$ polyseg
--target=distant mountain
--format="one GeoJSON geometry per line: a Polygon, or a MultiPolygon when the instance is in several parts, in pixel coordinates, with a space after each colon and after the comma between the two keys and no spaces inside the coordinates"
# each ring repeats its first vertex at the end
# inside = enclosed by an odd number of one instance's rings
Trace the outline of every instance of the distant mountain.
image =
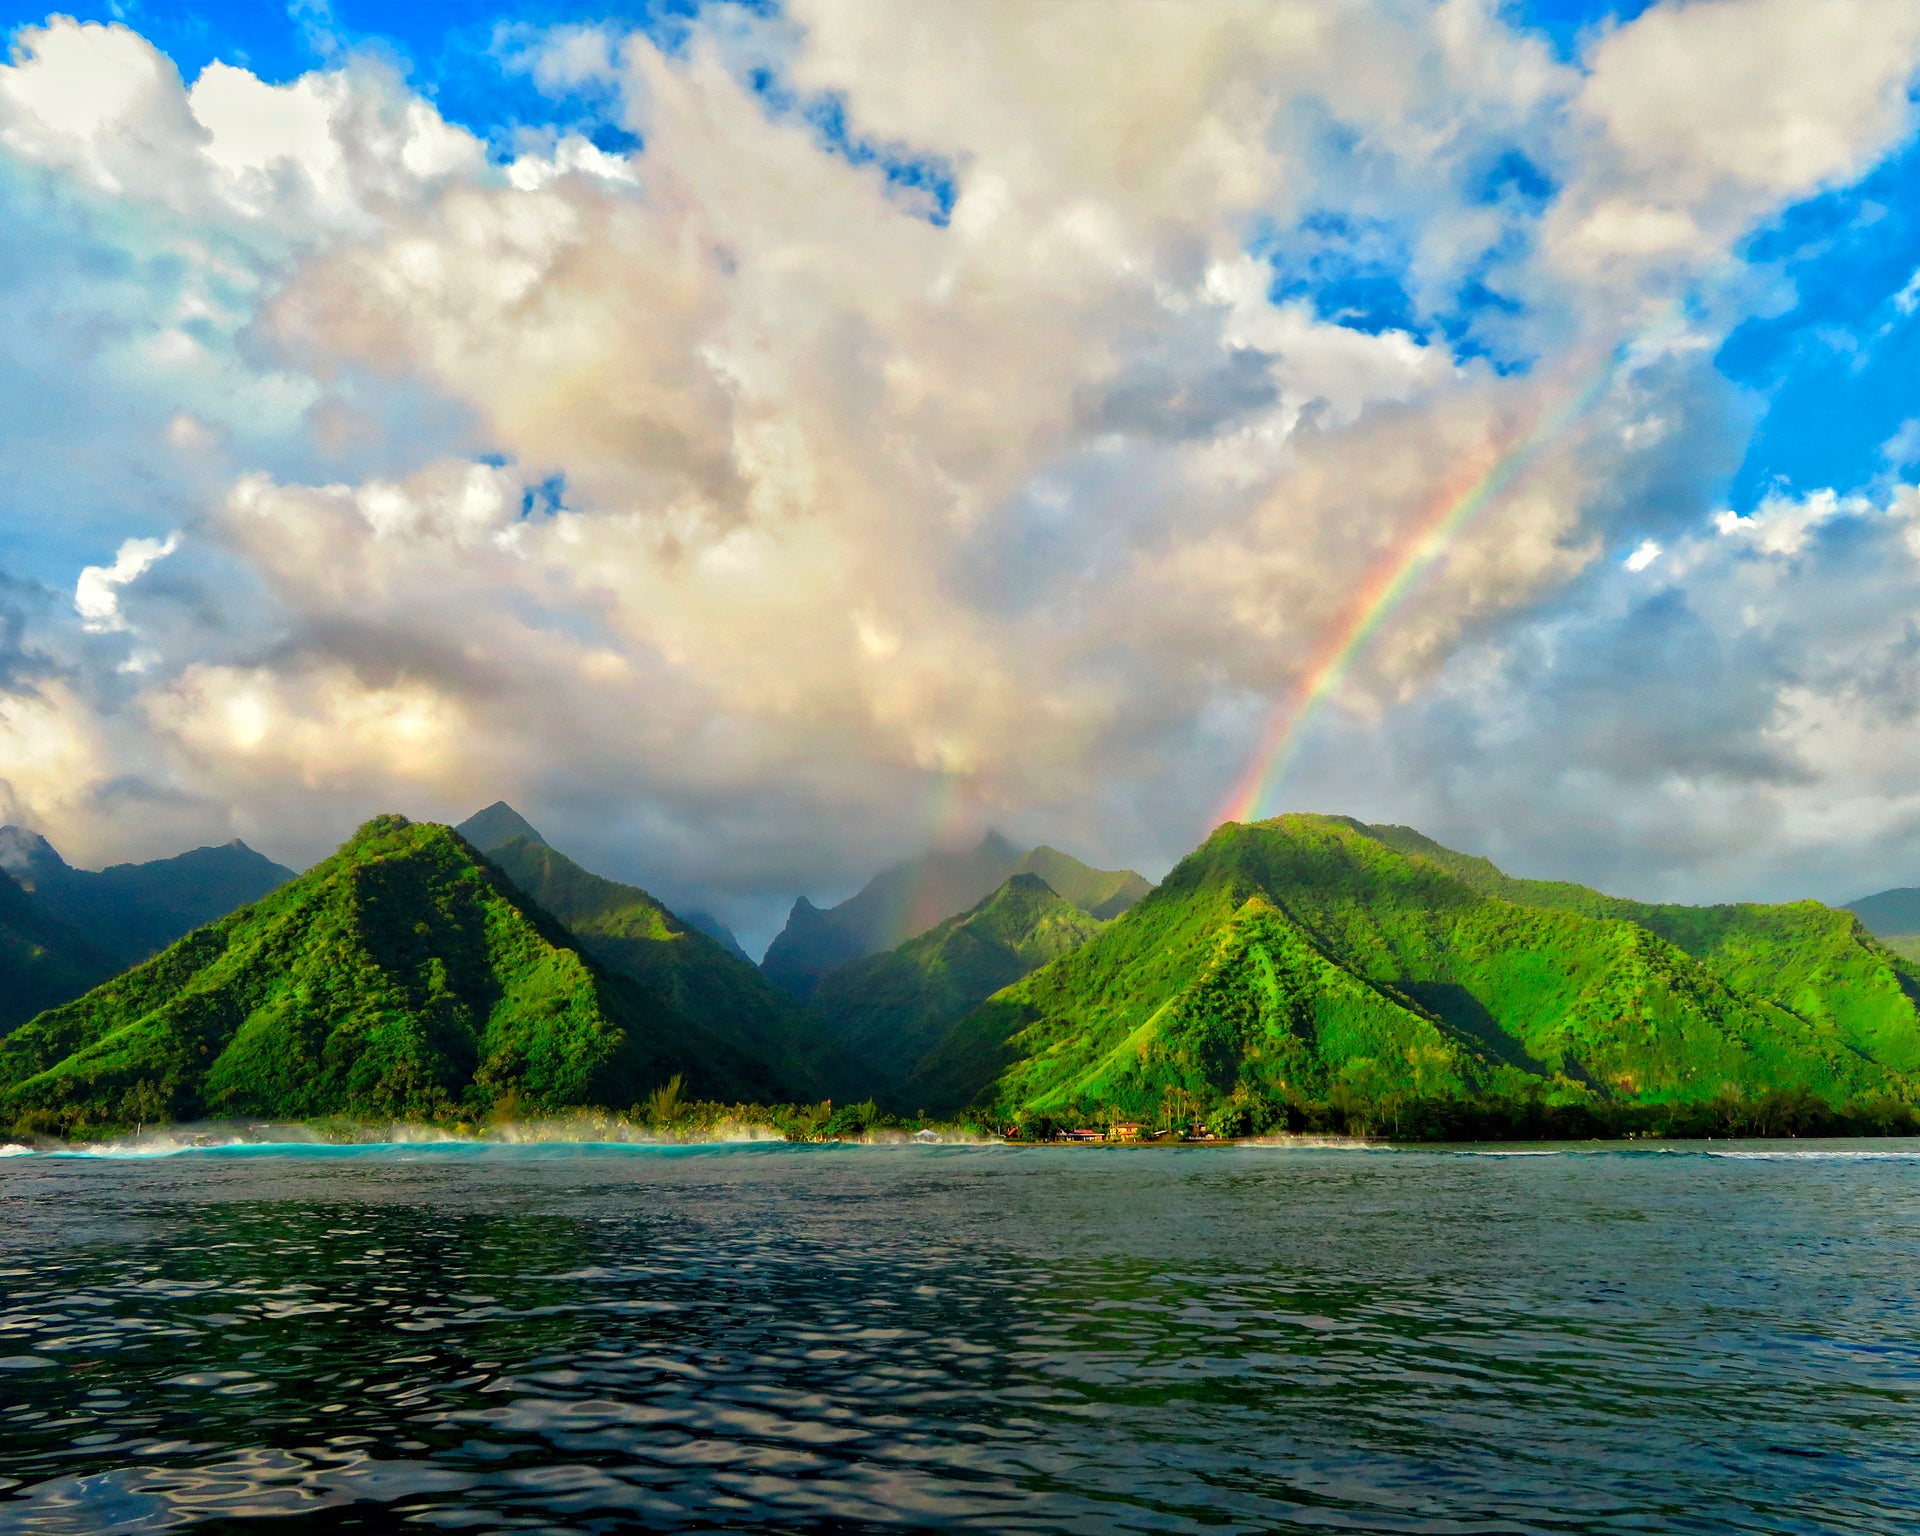
{"type": "Polygon", "coordinates": [[[1675,908],[1628,902],[1570,885],[1512,880],[1486,861],[1450,851],[1409,830],[1303,814],[1220,828],[1154,891],[1092,941],[996,994],[953,1028],[902,1089],[928,1108],[979,1102],[1009,1112],[1121,1113],[1166,1119],[1242,1103],[1283,1118],[1305,1106],[1411,1095],[1491,1094],[1556,1102],[1686,1102],[1793,1087],[1836,1100],[1883,1092],[1909,1100],[1920,1094],[1920,980],[1848,915],[1809,902],[1777,907],[1675,908]]]}
{"type": "Polygon", "coordinates": [[[1845,904],[1847,909],[1855,913],[1870,931],[1891,949],[1909,959],[1920,961],[1920,888],[1895,888],[1845,904]]]}
{"type": "Polygon", "coordinates": [[[749,964],[753,963],[729,926],[713,914],[699,910],[689,910],[681,913],[682,921],[713,939],[730,953],[749,964]]]}
{"type": "Polygon", "coordinates": [[[457,825],[455,829],[475,847],[485,852],[519,838],[525,838],[537,844],[545,844],[545,838],[512,807],[504,801],[497,801],[457,825]]]}
{"type": "Polygon", "coordinates": [[[5,870],[0,868],[0,1036],[45,1009],[75,998],[119,970],[117,963],[78,931],[42,910],[5,870]]]}
{"type": "Polygon", "coordinates": [[[1132,870],[1110,871],[1094,869],[1057,850],[1042,844],[1020,858],[1013,873],[1035,875],[1064,900],[1096,919],[1109,919],[1120,915],[1152,891],[1152,883],[1132,870]]]}
{"type": "Polygon", "coordinates": [[[1016,874],[969,911],[948,919],[890,951],[849,962],[829,973],[815,988],[810,1004],[838,1041],[876,1077],[873,1093],[889,1099],[898,1085],[955,1022],[990,995],[1094,937],[1106,924],[1061,897],[1035,873],[1016,874]]]}
{"type": "Polygon", "coordinates": [[[368,823],[334,855],[263,899],[193,933],[157,957],[15,1030],[0,1043],[0,1121],[46,1131],[85,1130],[220,1115],[303,1117],[338,1114],[385,1117],[548,1111],[586,1103],[625,1108],[678,1072],[693,1095],[766,1099],[782,1090],[773,1073],[675,1011],[653,992],[587,958],[569,934],[448,828],[387,815],[368,823]]]}
{"type": "Polygon", "coordinates": [[[644,890],[596,876],[546,844],[523,836],[482,851],[521,889],[567,926],[585,950],[609,968],[647,985],[680,1012],[738,1048],[770,1063],[801,1097],[844,1096],[854,1072],[813,1019],[746,960],[682,920],[644,890]]]}
{"type": "Polygon", "coordinates": [[[1036,873],[1062,897],[1094,916],[1115,917],[1153,887],[1133,871],[1099,871],[1046,846],[1024,852],[991,830],[976,848],[957,852],[934,850],[884,870],[848,901],[823,911],[801,896],[761,964],[768,977],[796,998],[807,999],[822,977],[847,962],[886,951],[976,904],[1016,873],[1036,873]]]}
{"type": "Polygon", "coordinates": [[[239,840],[217,847],[201,847],[168,859],[113,865],[97,872],[71,868],[42,836],[17,826],[0,827],[0,865],[43,912],[82,935],[122,967],[155,953],[188,932],[270,892],[293,877],[292,871],[262,856],[239,840]]]}

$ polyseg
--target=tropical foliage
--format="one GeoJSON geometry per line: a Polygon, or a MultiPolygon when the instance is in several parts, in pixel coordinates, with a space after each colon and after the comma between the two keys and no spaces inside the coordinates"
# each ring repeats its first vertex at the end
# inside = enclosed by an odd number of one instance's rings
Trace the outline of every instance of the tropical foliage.
{"type": "Polygon", "coordinates": [[[527,900],[450,829],[389,816],[369,822],[335,855],[254,905],[199,929],[144,964],[0,1039],[0,1117],[31,1129],[70,1131],[217,1115],[299,1118],[327,1115],[435,1118],[486,1113],[505,1104],[531,1113],[587,1104],[630,1105],[676,1074],[712,1098],[782,1098],[778,1077],[630,980],[609,974],[581,952],[565,929],[527,900]]]}
{"type": "Polygon", "coordinates": [[[1874,941],[1850,914],[1814,905],[1693,909],[1641,906],[1574,887],[1520,881],[1408,833],[1333,817],[1291,816],[1221,828],[1152,894],[1092,942],[997,994],[959,1024],[908,1080],[907,1092],[934,1108],[978,1103],[1004,1115],[1123,1115],[1160,1122],[1217,1115],[1271,1124],[1354,1118],[1340,1106],[1488,1102],[1569,1112],[1621,1104],[1678,1105],[1806,1092],[1823,1104],[1913,1099],[1920,1056],[1915,977],[1906,962],[1874,941]]]}

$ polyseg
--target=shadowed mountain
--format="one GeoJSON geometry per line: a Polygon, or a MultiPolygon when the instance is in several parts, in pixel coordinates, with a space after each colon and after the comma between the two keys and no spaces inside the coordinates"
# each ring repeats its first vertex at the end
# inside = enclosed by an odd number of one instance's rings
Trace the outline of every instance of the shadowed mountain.
{"type": "Polygon", "coordinates": [[[1836,1100],[1882,1092],[1911,1099],[1920,1069],[1920,1028],[1912,973],[1847,914],[1806,902],[1783,907],[1675,908],[1628,902],[1570,885],[1512,880],[1489,863],[1445,849],[1403,828],[1370,828],[1342,817],[1286,816],[1248,826],[1225,824],[1146,898],[1092,941],[995,995],[956,1026],[904,1086],[905,1096],[932,1106],[987,1102],[1006,1112],[1118,1112],[1167,1118],[1238,1102],[1300,1106],[1352,1096],[1495,1094],[1552,1101],[1696,1102],[1724,1093],[1798,1087],[1836,1100]]]}
{"type": "Polygon", "coordinates": [[[1036,874],[1016,874],[966,913],[946,920],[888,952],[852,961],[831,972],[817,985],[810,1003],[837,1039],[876,1076],[875,1093],[885,1100],[954,1022],[993,993],[1093,937],[1105,924],[1061,897],[1036,874]]]}
{"type": "Polygon", "coordinates": [[[219,847],[202,847],[167,859],[113,865],[97,872],[71,868],[41,835],[11,825],[0,829],[0,865],[46,914],[83,935],[122,967],[157,952],[186,933],[272,891],[293,877],[292,871],[268,859],[238,840],[219,847]]]}
{"type": "Polygon", "coordinates": [[[0,1036],[43,1010],[75,998],[119,970],[119,965],[78,931],[42,910],[8,873],[0,869],[0,1036]]]}
{"type": "Polygon", "coordinates": [[[1895,888],[1845,904],[1883,944],[1908,959],[1920,961],[1920,888],[1895,888]]]}
{"type": "Polygon", "coordinates": [[[525,838],[537,844],[545,844],[545,838],[513,808],[504,801],[497,801],[458,824],[454,828],[475,847],[484,852],[519,838],[525,838]]]}
{"type": "Polygon", "coordinates": [[[1023,852],[997,833],[989,831],[976,848],[957,852],[934,850],[885,869],[852,898],[830,909],[820,909],[803,896],[796,901],[786,926],[769,947],[761,966],[769,978],[795,997],[808,999],[823,976],[848,962],[886,951],[976,904],[1017,873],[1036,873],[1062,897],[1093,916],[1116,916],[1153,887],[1133,871],[1099,871],[1046,846],[1023,852]]]}
{"type": "Polygon", "coordinates": [[[36,1130],[75,1131],[216,1115],[425,1117],[503,1109],[536,1112],[587,1104],[627,1107],[677,1072],[695,1094],[727,1099],[764,1098],[781,1090],[772,1072],[672,1009],[657,995],[587,958],[568,933],[446,827],[386,816],[368,823],[334,855],[258,902],[201,928],[156,957],[0,1039],[0,1119],[36,1130]]]}
{"type": "Polygon", "coordinates": [[[730,927],[715,915],[702,910],[691,910],[680,914],[685,923],[710,937],[729,953],[749,964],[753,963],[730,927]]]}
{"type": "MultiPolygon", "coordinates": [[[[771,1064],[801,1097],[845,1096],[858,1073],[811,1016],[770,982],[747,960],[672,912],[645,890],[594,875],[532,833],[517,833],[498,844],[476,844],[522,891],[567,926],[582,948],[609,968],[647,985],[681,1013],[742,1050],[771,1064]]],[[[503,804],[481,814],[499,831],[527,824],[503,804]]]]}

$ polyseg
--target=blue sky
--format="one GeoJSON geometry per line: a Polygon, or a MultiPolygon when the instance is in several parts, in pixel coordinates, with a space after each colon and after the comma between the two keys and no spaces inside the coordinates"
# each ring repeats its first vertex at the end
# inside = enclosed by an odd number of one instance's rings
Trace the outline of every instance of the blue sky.
{"type": "Polygon", "coordinates": [[[891,6],[823,0],[759,5],[121,4],[0,15],[14,43],[0,99],[0,811],[96,862],[239,834],[298,863],[379,809],[448,817],[503,795],[622,874],[766,932],[794,894],[841,895],[881,861],[992,826],[1156,873],[1203,835],[1364,593],[1405,588],[1292,745],[1268,802],[1406,821],[1522,868],[1656,896],[1849,895],[1920,878],[1920,781],[1909,658],[1920,623],[1920,402],[1911,383],[1920,310],[1920,10],[1739,0],[1646,4],[891,6]],[[1457,497],[1527,444],[1525,464],[1402,584],[1389,581],[1457,497]]]}

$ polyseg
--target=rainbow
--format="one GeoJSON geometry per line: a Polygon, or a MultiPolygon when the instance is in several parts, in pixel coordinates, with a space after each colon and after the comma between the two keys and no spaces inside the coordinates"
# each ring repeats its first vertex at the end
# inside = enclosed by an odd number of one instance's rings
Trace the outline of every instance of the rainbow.
{"type": "Polygon", "coordinates": [[[1488,449],[1452,478],[1415,521],[1407,539],[1371,575],[1322,636],[1299,679],[1274,708],[1249,767],[1213,821],[1254,820],[1282,782],[1308,722],[1349,671],[1356,658],[1433,565],[1481,511],[1515,485],[1538,460],[1544,448],[1601,399],[1629,350],[1624,346],[1615,350],[1568,400],[1537,423],[1519,442],[1506,449],[1488,449]]]}

